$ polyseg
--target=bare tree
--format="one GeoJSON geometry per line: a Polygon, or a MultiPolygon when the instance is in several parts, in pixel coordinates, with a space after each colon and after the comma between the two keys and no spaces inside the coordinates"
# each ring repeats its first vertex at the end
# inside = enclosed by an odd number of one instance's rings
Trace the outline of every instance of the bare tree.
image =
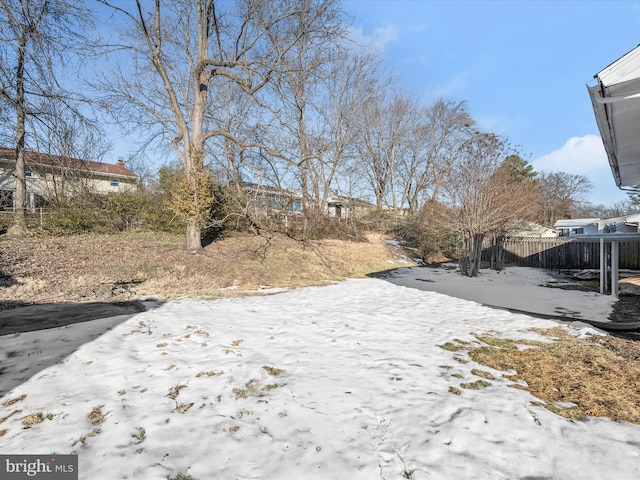
{"type": "Polygon", "coordinates": [[[583,205],[586,217],[597,217],[604,218],[619,217],[634,214],[640,212],[640,205],[634,202],[630,199],[614,202],[610,204],[595,204],[587,203],[583,205]]]}
{"type": "Polygon", "coordinates": [[[462,273],[467,276],[477,276],[479,268],[484,238],[490,235],[501,235],[511,223],[527,219],[531,212],[530,190],[514,181],[506,169],[499,168],[510,152],[506,143],[493,134],[480,134],[472,137],[464,144],[450,171],[442,188],[446,198],[447,204],[451,207],[450,228],[460,236],[462,243],[462,251],[460,266],[462,273]]]}
{"type": "Polygon", "coordinates": [[[404,145],[403,156],[397,160],[395,178],[402,195],[403,206],[413,213],[417,212],[426,200],[437,202],[442,183],[460,147],[469,138],[474,122],[468,114],[464,102],[456,102],[437,99],[428,109],[415,105],[410,105],[407,111],[406,131],[403,141],[404,145]]]}
{"type": "Polygon", "coordinates": [[[26,209],[27,203],[25,169],[25,150],[29,144],[26,139],[31,119],[30,133],[35,136],[43,130],[47,131],[47,123],[51,122],[52,112],[47,109],[47,103],[63,104],[74,111],[72,97],[57,80],[62,66],[73,64],[70,53],[78,53],[73,47],[79,43],[81,28],[91,22],[79,2],[60,0],[0,0],[0,22],[3,26],[0,33],[0,99],[5,105],[4,113],[13,120],[15,145],[15,177],[16,181],[14,226],[8,232],[21,235],[26,232],[26,209]]]}
{"type": "Polygon", "coordinates": [[[209,123],[208,103],[221,82],[229,82],[246,95],[253,96],[271,82],[280,72],[285,56],[316,29],[323,29],[323,2],[319,0],[300,2],[285,0],[241,0],[234,2],[218,2],[214,0],[136,1],[134,5],[99,0],[127,19],[127,29],[121,32],[121,43],[130,55],[126,67],[116,72],[116,79],[108,86],[113,104],[130,119],[133,113],[139,126],[151,128],[151,133],[170,143],[181,162],[185,178],[183,205],[187,225],[186,248],[191,253],[202,253],[201,229],[206,221],[212,197],[204,194],[206,145],[210,139],[221,136],[237,144],[241,142],[231,133],[209,123]],[[304,16],[309,29],[295,29],[299,16],[304,16]]]}
{"type": "MultiPolygon", "coordinates": [[[[313,161],[317,161],[322,145],[318,140],[319,131],[322,127],[318,101],[322,94],[323,84],[330,72],[332,60],[338,47],[338,41],[345,36],[345,28],[340,17],[341,13],[335,0],[324,0],[317,5],[323,12],[324,27],[320,29],[313,27],[317,20],[310,12],[308,8],[293,17],[292,27],[293,31],[306,32],[282,59],[282,72],[272,84],[271,110],[277,119],[276,126],[281,132],[286,132],[290,138],[281,148],[273,147],[273,150],[280,150],[283,159],[296,168],[298,172],[304,211],[319,208],[318,192],[310,192],[310,171],[313,161]],[[310,200],[313,195],[314,201],[310,200]]],[[[303,0],[301,4],[309,6],[311,0],[303,0]]]]}
{"type": "Polygon", "coordinates": [[[342,49],[337,52],[329,73],[324,80],[322,97],[318,100],[319,124],[321,129],[315,139],[317,144],[313,147],[318,156],[309,162],[308,175],[311,189],[314,193],[315,200],[320,207],[326,205],[328,199],[336,190],[352,194],[352,185],[344,182],[340,175],[347,163],[356,156],[356,142],[364,126],[360,120],[360,113],[367,103],[378,94],[382,86],[378,78],[380,74],[379,55],[342,49]]]}
{"type": "Polygon", "coordinates": [[[592,189],[592,185],[588,178],[582,175],[572,174],[565,172],[541,172],[537,179],[544,201],[545,219],[548,225],[553,225],[558,218],[567,217],[571,217],[573,212],[578,205],[582,197],[592,189]]]}
{"type": "Polygon", "coordinates": [[[361,112],[361,119],[363,125],[357,146],[363,173],[375,195],[377,211],[381,211],[385,204],[390,204],[394,209],[398,207],[399,203],[396,193],[396,184],[395,177],[398,161],[406,154],[406,136],[411,133],[411,100],[405,96],[398,94],[388,101],[384,96],[379,96],[372,99],[361,112]]]}

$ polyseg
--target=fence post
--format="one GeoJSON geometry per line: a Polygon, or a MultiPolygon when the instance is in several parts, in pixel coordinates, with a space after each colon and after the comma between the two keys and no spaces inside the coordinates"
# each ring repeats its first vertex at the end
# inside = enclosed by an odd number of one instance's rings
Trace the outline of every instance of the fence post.
{"type": "Polygon", "coordinates": [[[612,240],[611,243],[611,294],[615,297],[613,298],[618,298],[618,294],[619,266],[619,252],[618,243],[616,240],[612,240]]]}
{"type": "Polygon", "coordinates": [[[600,293],[603,294],[605,293],[606,285],[606,268],[607,264],[605,254],[605,247],[604,238],[600,238],[600,293]]]}

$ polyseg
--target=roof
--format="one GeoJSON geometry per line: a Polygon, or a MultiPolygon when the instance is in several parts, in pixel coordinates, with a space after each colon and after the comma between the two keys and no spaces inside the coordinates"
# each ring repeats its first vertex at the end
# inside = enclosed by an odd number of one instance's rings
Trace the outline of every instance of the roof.
{"type": "Polygon", "coordinates": [[[244,189],[250,193],[257,193],[261,195],[281,196],[285,197],[294,198],[301,198],[301,194],[297,192],[292,191],[279,187],[267,185],[248,182],[243,181],[242,184],[244,189]]]}
{"type": "MultiPolygon", "coordinates": [[[[136,174],[126,168],[124,162],[120,161],[114,164],[84,160],[75,158],[52,155],[31,151],[25,151],[25,161],[29,166],[38,165],[54,166],[57,167],[66,166],[78,170],[82,170],[94,173],[120,177],[137,178],[136,174]]],[[[0,147],[0,160],[7,160],[15,163],[15,150],[10,148],[0,147]]]]}
{"type": "Polygon", "coordinates": [[[346,196],[338,194],[335,194],[330,196],[327,200],[327,204],[331,205],[344,206],[348,205],[350,206],[371,207],[375,205],[365,200],[353,197],[346,196]]]}
{"type": "Polygon", "coordinates": [[[602,219],[598,218],[580,218],[576,219],[563,219],[557,220],[554,224],[554,228],[574,228],[592,224],[599,222],[602,219]]]}
{"type": "Polygon", "coordinates": [[[640,223],[640,214],[633,214],[629,216],[628,217],[625,223],[629,224],[633,224],[640,223]]]}
{"type": "Polygon", "coordinates": [[[542,236],[547,235],[552,236],[556,236],[557,232],[556,229],[550,228],[531,221],[523,221],[513,225],[510,229],[509,234],[513,236],[520,236],[524,237],[531,236],[542,236]]]}
{"type": "Polygon", "coordinates": [[[599,230],[603,228],[608,225],[624,225],[627,221],[630,215],[624,215],[626,216],[611,217],[603,218],[596,222],[599,230]]]}
{"type": "Polygon", "coordinates": [[[640,45],[605,68],[594,76],[597,81],[597,85],[587,87],[591,100],[596,120],[616,185],[620,187],[628,187],[640,185],[640,45]]]}

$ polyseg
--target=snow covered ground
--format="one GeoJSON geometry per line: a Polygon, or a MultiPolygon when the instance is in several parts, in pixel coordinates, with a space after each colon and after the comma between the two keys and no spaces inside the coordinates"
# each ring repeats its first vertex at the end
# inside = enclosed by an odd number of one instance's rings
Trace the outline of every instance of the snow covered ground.
{"type": "Polygon", "coordinates": [[[539,314],[564,316],[606,322],[615,301],[614,297],[593,292],[569,290],[557,287],[570,284],[569,280],[554,276],[541,269],[517,267],[510,267],[500,271],[485,269],[480,270],[478,277],[464,277],[457,273],[454,264],[443,264],[436,267],[414,268],[406,268],[393,271],[387,278],[391,283],[445,294],[491,306],[509,308],[539,314]],[[548,287],[555,284],[556,288],[548,287]]]}
{"type": "MultiPolygon", "coordinates": [[[[266,296],[204,301],[183,300],[157,305],[135,316],[93,321],[52,330],[0,337],[0,385],[12,384],[0,399],[0,453],[48,454],[78,453],[80,479],[380,479],[634,479],[640,476],[640,426],[603,419],[567,420],[531,403],[536,399],[527,392],[510,387],[499,371],[489,387],[453,395],[448,388],[479,379],[470,372],[478,365],[456,363],[453,353],[437,346],[454,339],[473,341],[472,332],[492,332],[513,338],[537,338],[530,327],[554,327],[558,323],[486,307],[475,302],[397,285],[381,279],[364,279],[266,296]],[[36,423],[27,429],[24,423],[30,419],[36,423]]],[[[562,306],[577,313],[598,308],[605,314],[611,299],[599,296],[588,306],[582,292],[565,292],[562,306]]],[[[510,274],[501,274],[504,297],[516,283],[510,274]]],[[[566,327],[578,335],[594,331],[578,321],[566,327]]],[[[538,279],[524,269],[520,274],[534,291],[538,279]]],[[[403,279],[422,277],[427,269],[413,269],[413,273],[402,272],[403,279]]]]}

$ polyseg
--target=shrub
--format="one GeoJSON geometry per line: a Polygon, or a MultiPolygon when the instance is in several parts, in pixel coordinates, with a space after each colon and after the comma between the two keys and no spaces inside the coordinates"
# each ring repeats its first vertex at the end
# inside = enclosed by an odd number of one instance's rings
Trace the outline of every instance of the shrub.
{"type": "Polygon", "coordinates": [[[394,235],[405,242],[409,246],[416,248],[421,259],[428,262],[435,258],[455,258],[457,250],[457,238],[454,232],[448,227],[447,214],[446,208],[439,204],[431,204],[427,203],[420,211],[404,218],[402,222],[397,223],[393,231],[394,235]]]}
{"type": "Polygon", "coordinates": [[[164,206],[161,195],[153,192],[124,192],[104,196],[88,194],[79,195],[71,198],[64,204],[50,207],[43,219],[42,227],[49,232],[56,234],[70,234],[87,232],[104,233],[112,233],[133,228],[143,228],[151,230],[171,232],[180,231],[185,227],[164,206]]]}

